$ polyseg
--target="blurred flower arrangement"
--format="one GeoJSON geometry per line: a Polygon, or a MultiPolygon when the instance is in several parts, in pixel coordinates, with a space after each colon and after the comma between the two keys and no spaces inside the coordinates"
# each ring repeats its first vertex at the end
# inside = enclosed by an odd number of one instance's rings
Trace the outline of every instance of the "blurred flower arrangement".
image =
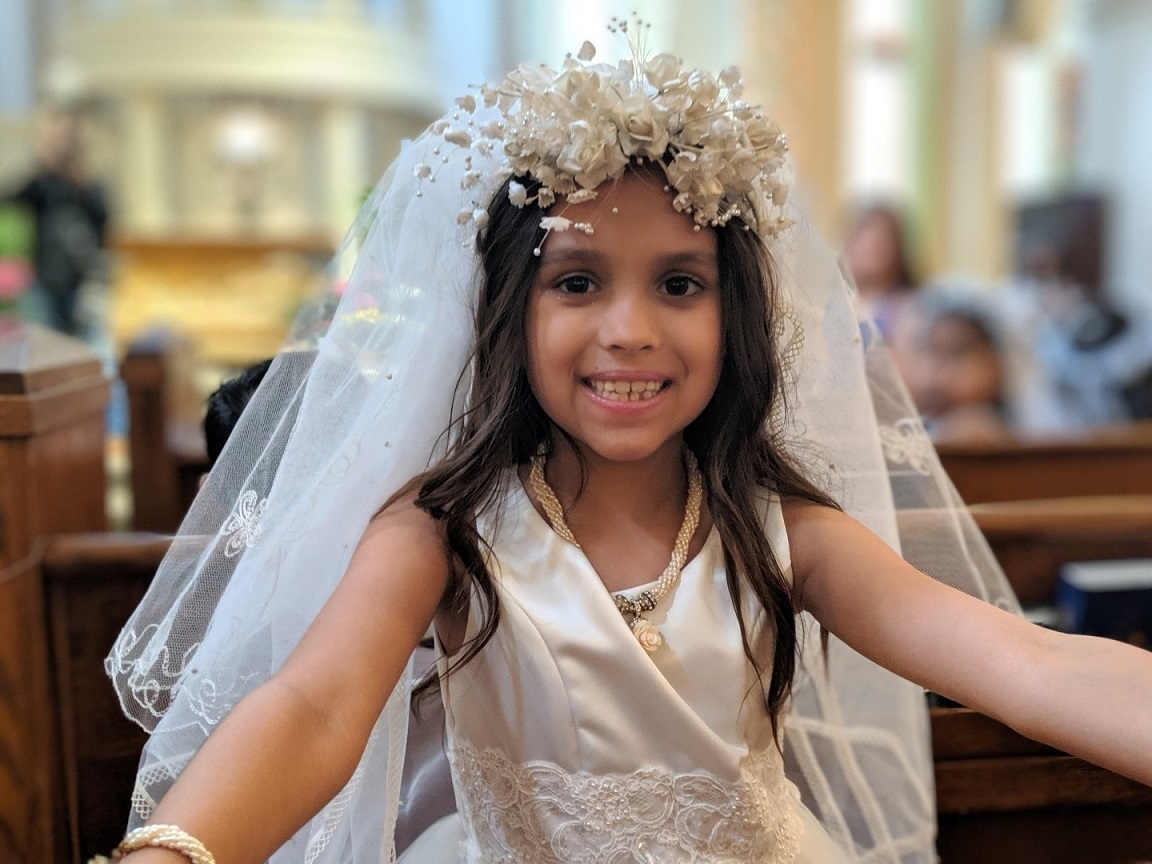
{"type": "Polygon", "coordinates": [[[31,284],[33,275],[30,263],[31,231],[30,221],[22,212],[12,207],[0,208],[0,318],[15,318],[21,308],[23,299],[31,284]]]}

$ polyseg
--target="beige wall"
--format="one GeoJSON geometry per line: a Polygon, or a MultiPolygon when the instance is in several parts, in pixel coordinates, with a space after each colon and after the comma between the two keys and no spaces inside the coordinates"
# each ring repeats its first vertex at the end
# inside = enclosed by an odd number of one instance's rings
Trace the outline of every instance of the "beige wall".
{"type": "Polygon", "coordinates": [[[841,139],[841,98],[842,16],[841,0],[770,0],[748,4],[748,25],[743,34],[741,66],[746,69],[750,86],[749,99],[763,103],[787,134],[798,173],[799,192],[813,222],[827,236],[833,236],[842,203],[840,143],[841,139]]]}

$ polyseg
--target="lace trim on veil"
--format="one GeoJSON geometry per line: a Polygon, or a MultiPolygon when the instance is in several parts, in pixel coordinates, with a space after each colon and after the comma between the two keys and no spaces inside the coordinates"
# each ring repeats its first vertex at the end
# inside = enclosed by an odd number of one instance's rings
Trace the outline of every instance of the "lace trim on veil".
{"type": "Polygon", "coordinates": [[[513,763],[501,750],[478,750],[458,740],[451,759],[465,809],[464,820],[480,860],[516,864],[622,864],[675,861],[715,864],[785,864],[795,859],[803,830],[796,787],[784,777],[781,755],[772,747],[745,760],[739,781],[727,781],[705,771],[676,774],[655,767],[628,774],[571,773],[550,762],[513,763]]]}

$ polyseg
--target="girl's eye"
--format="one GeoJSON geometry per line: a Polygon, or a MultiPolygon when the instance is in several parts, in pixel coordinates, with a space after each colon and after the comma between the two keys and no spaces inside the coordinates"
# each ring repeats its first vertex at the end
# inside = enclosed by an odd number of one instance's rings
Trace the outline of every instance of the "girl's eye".
{"type": "Polygon", "coordinates": [[[690,296],[699,293],[704,290],[703,285],[697,280],[688,276],[672,276],[665,280],[663,287],[663,291],[671,296],[678,297],[690,296]]]}
{"type": "Polygon", "coordinates": [[[594,288],[594,283],[590,277],[583,275],[571,275],[563,278],[556,283],[557,290],[565,294],[574,294],[576,295],[590,293],[594,288]]]}

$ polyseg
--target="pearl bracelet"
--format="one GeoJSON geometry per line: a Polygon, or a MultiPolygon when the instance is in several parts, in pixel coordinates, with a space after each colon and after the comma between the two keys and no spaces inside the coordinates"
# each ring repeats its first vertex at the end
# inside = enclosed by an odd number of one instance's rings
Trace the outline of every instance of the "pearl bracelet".
{"type": "Polygon", "coordinates": [[[216,864],[214,857],[199,840],[176,826],[158,824],[144,826],[129,833],[120,843],[114,853],[114,858],[120,858],[138,850],[149,847],[163,848],[182,854],[193,864],[216,864]]]}

